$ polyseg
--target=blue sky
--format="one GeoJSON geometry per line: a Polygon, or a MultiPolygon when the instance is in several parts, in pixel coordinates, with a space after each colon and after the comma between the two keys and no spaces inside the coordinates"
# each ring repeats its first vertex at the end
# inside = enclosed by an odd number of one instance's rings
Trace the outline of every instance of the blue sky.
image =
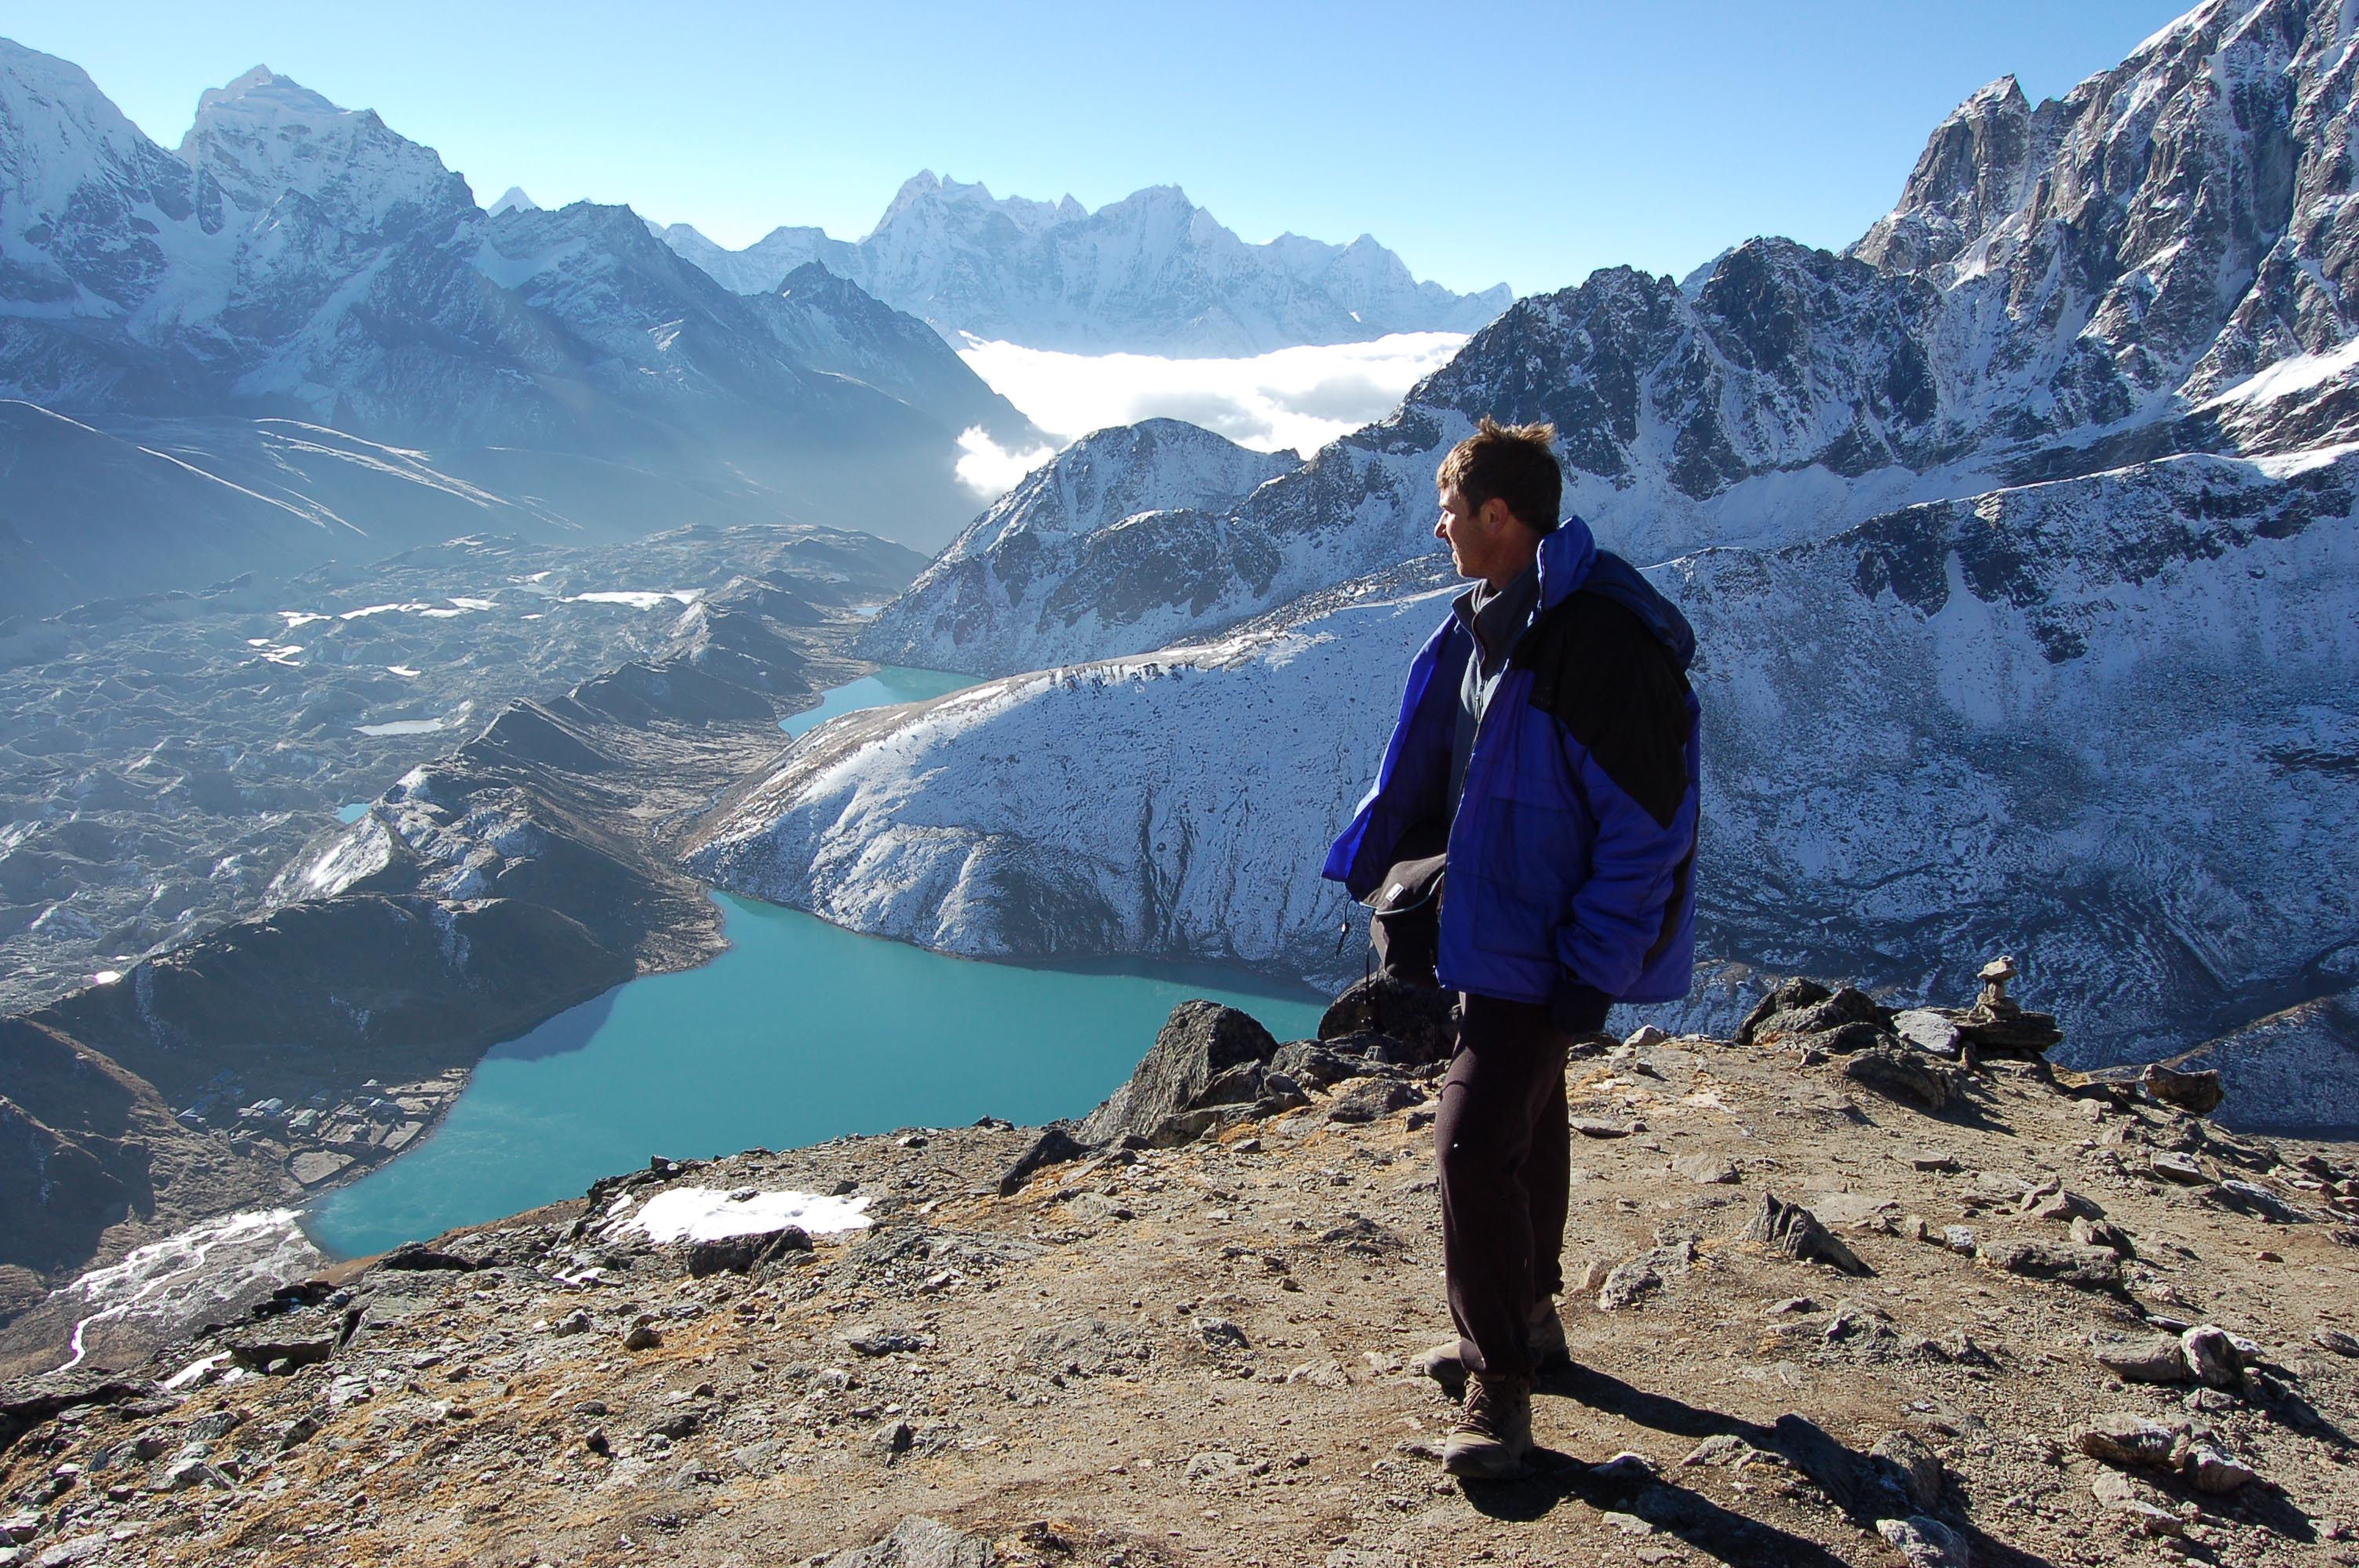
{"type": "Polygon", "coordinates": [[[1463,290],[1503,279],[1527,294],[1577,282],[1595,267],[1627,263],[1678,275],[1740,239],[1769,232],[1834,248],[1889,207],[1931,127],[1974,87],[2013,70],[2035,101],[2112,64],[2187,6],[2175,0],[1917,0],[1479,5],[1202,4],[1177,6],[675,4],[417,2],[394,8],[253,0],[229,5],[49,0],[0,9],[0,33],[78,62],[152,136],[176,145],[201,92],[261,62],[437,148],[486,201],[516,183],[546,205],[589,196],[744,244],[777,222],[817,223],[847,239],[867,232],[901,180],[922,167],[1008,193],[1104,203],[1146,184],[1175,183],[1249,241],[1291,230],[1336,242],[1371,232],[1425,276],[1463,290]]]}

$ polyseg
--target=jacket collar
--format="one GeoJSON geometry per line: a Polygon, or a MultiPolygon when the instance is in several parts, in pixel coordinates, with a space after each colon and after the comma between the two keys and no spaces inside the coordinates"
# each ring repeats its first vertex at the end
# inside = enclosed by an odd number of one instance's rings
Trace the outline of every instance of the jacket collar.
{"type": "Polygon", "coordinates": [[[1538,548],[1539,595],[1536,613],[1544,613],[1578,590],[1587,579],[1597,557],[1597,546],[1588,525],[1577,515],[1566,514],[1555,530],[1541,537],[1538,548]]]}

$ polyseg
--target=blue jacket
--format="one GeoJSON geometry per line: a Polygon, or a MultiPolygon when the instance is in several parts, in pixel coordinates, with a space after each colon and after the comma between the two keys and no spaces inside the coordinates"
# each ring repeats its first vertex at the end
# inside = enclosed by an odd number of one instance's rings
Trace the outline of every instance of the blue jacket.
{"type": "MultiPolygon", "coordinates": [[[[1448,833],[1437,972],[1445,988],[1511,1000],[1558,1005],[1585,990],[1625,1002],[1669,1001],[1687,995],[1692,979],[1694,900],[1690,878],[1699,811],[1699,707],[1683,676],[1695,645],[1685,618],[1621,558],[1599,551],[1585,523],[1571,516],[1540,542],[1538,605],[1484,712],[1448,833]],[[1549,615],[1577,592],[1583,602],[1549,615]]],[[[1374,785],[1330,850],[1322,874],[1363,900],[1376,889],[1410,828],[1443,819],[1461,681],[1474,639],[1452,614],[1413,659],[1398,719],[1374,785]]]]}

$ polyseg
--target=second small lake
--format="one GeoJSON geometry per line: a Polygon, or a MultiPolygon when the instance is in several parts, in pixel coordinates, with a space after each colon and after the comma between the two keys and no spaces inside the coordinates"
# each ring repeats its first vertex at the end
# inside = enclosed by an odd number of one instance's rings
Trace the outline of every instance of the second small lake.
{"type": "MultiPolygon", "coordinates": [[[[1232,970],[1142,963],[1071,969],[978,962],[852,933],[797,911],[719,894],[730,950],[700,969],[633,980],[490,1051],[440,1127],[419,1147],[316,1205],[306,1223],[317,1244],[336,1256],[359,1256],[581,1194],[595,1177],[644,1165],[651,1154],[695,1158],[914,1127],[965,1125],[989,1114],[1026,1125],[1085,1112],[1124,1081],[1178,1002],[1205,997],[1251,1012],[1280,1041],[1314,1034],[1324,999],[1232,970]]],[[[789,719],[796,734],[834,713],[940,695],[971,683],[965,676],[890,668],[828,694],[832,705],[789,719]]]]}

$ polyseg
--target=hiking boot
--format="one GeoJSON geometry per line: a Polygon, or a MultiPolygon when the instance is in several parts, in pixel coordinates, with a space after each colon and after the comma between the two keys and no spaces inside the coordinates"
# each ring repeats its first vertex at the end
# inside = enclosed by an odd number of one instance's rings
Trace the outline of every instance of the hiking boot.
{"type": "MultiPolygon", "coordinates": [[[[1528,1339],[1535,1374],[1542,1374],[1572,1365],[1567,1337],[1553,1298],[1537,1303],[1528,1339]]],[[[1410,1373],[1432,1378],[1453,1398],[1461,1397],[1467,1375],[1461,1353],[1461,1341],[1455,1337],[1419,1354],[1408,1364],[1410,1373]]]]}
{"type": "Polygon", "coordinates": [[[1478,1375],[1469,1380],[1463,1410],[1445,1438],[1441,1462],[1447,1473],[1466,1479],[1506,1481],[1525,1475],[1533,1448],[1530,1428],[1530,1394],[1527,1381],[1478,1375]]]}

